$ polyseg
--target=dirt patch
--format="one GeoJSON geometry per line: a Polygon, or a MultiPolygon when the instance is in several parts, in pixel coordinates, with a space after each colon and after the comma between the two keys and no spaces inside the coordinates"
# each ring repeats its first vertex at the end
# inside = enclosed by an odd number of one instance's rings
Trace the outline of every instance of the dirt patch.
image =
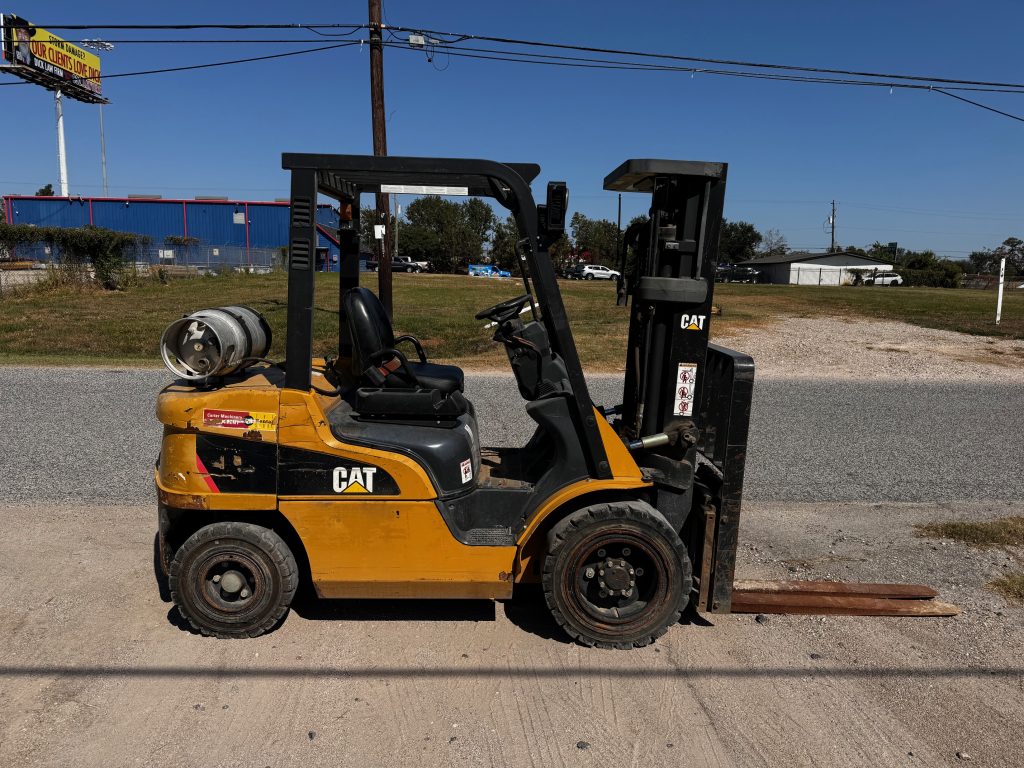
{"type": "Polygon", "coordinates": [[[900,322],[818,316],[807,318],[781,318],[758,330],[742,330],[715,341],[750,354],[754,359],[759,375],[780,378],[820,378],[898,380],[975,380],[1024,382],[1024,341],[992,338],[922,327],[900,322]]]}
{"type": "Polygon", "coordinates": [[[977,765],[1007,766],[1019,764],[1019,725],[1024,716],[1024,613],[982,585],[1005,572],[1000,552],[914,537],[913,524],[936,519],[993,519],[1015,513],[1008,505],[748,505],[744,512],[738,573],[743,578],[832,578],[929,582],[964,610],[953,620],[774,616],[761,624],[751,616],[719,616],[674,627],[654,646],[631,652],[598,651],[566,643],[534,594],[508,604],[467,601],[345,601],[304,604],[270,635],[247,641],[215,641],[191,634],[158,595],[152,572],[153,510],[148,507],[88,507],[77,504],[40,507],[0,505],[0,527],[18,533],[0,540],[0,764],[23,766],[197,765],[224,766],[607,766],[851,766],[958,765],[957,752],[970,754],[977,765]],[[67,577],[54,578],[53,563],[61,563],[67,577]]]}

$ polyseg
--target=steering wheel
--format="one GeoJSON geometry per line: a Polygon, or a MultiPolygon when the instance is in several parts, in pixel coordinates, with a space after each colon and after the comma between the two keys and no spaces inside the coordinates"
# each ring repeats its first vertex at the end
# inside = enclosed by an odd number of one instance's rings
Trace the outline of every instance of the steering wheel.
{"type": "Polygon", "coordinates": [[[516,298],[507,300],[479,312],[475,316],[476,320],[488,319],[500,324],[518,315],[524,306],[529,303],[531,298],[530,294],[526,294],[516,298]]]}

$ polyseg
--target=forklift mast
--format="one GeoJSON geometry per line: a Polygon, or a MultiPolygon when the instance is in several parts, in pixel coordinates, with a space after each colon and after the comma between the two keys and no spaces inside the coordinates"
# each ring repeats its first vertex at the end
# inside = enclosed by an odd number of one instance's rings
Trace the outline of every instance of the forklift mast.
{"type": "MultiPolygon", "coordinates": [[[[651,202],[648,219],[628,227],[621,248],[619,303],[627,303],[632,297],[620,431],[628,441],[667,432],[672,444],[654,448],[652,452],[681,459],[691,444],[714,466],[714,498],[704,505],[706,535],[694,558],[701,577],[701,608],[716,612],[729,612],[734,575],[754,369],[750,356],[709,343],[715,273],[728,167],[725,163],[630,159],[606,177],[603,188],[613,191],[650,193],[651,202]]],[[[665,467],[653,456],[646,463],[665,467]]]]}
{"type": "Polygon", "coordinates": [[[636,438],[673,429],[681,421],[695,419],[694,407],[700,397],[709,340],[714,278],[726,183],[726,163],[715,163],[631,159],[621,165],[605,178],[604,189],[626,192],[644,192],[652,195],[648,221],[630,228],[622,252],[620,297],[632,301],[622,414],[625,435],[636,438]],[[627,263],[628,252],[633,251],[632,263],[627,263]]]}

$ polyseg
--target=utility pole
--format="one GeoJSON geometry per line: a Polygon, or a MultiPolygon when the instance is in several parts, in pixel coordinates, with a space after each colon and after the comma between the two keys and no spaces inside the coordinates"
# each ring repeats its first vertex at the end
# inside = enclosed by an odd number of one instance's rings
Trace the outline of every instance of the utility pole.
{"type": "Polygon", "coordinates": [[[58,87],[55,91],[56,116],[57,142],[60,196],[65,197],[69,197],[69,192],[64,131],[64,122],[62,104],[62,92],[58,87]]]}
{"type": "Polygon", "coordinates": [[[836,230],[836,204],[834,199],[832,202],[832,210],[830,218],[831,232],[831,243],[830,252],[836,252],[836,238],[835,234],[836,230]]]}
{"type": "MultiPolygon", "coordinates": [[[[387,150],[383,74],[382,19],[381,0],[368,0],[370,47],[370,72],[373,148],[375,156],[387,156],[387,150]]],[[[391,267],[392,255],[392,228],[389,219],[390,204],[388,194],[378,193],[376,197],[377,223],[385,225],[384,237],[381,244],[378,260],[378,295],[389,317],[393,316],[392,285],[392,271],[391,267]]]]}

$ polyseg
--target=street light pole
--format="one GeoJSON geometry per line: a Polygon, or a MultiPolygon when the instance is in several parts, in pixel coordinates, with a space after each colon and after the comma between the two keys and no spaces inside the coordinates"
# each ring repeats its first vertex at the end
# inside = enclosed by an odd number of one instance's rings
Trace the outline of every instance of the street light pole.
{"type": "Polygon", "coordinates": [[[103,114],[103,104],[99,104],[99,111],[100,142],[101,156],[102,180],[104,197],[109,196],[108,189],[108,182],[106,158],[105,143],[104,121],[103,114]]]}
{"type": "MultiPolygon", "coordinates": [[[[104,197],[109,196],[105,144],[105,137],[103,107],[102,100],[99,104],[99,118],[100,140],[101,162],[103,189],[104,197]]],[[[106,41],[99,39],[87,39],[80,42],[83,47],[90,48],[95,50],[108,52],[114,49],[114,45],[106,41]]]]}

